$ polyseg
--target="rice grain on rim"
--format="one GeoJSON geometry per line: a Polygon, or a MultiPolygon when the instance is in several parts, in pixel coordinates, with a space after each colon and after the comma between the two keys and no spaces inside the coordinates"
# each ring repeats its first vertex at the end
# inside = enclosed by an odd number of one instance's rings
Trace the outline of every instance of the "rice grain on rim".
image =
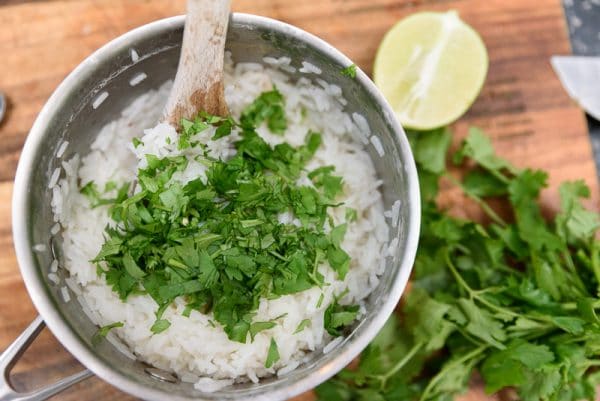
{"type": "Polygon", "coordinates": [[[62,286],[64,287],[61,287],[61,295],[63,299],[64,302],[67,303],[71,300],[70,295],[67,287],[66,286],[62,286]]]}
{"type": "Polygon", "coordinates": [[[69,144],[69,141],[63,141],[58,148],[56,155],[57,158],[61,158],[65,152],[69,144]]]}
{"type": "Polygon", "coordinates": [[[129,82],[129,85],[133,87],[137,85],[143,81],[147,78],[147,74],[143,72],[140,72],[132,77],[129,82]]]}
{"type": "Polygon", "coordinates": [[[60,168],[56,167],[58,168],[55,168],[49,181],[48,188],[51,189],[56,185],[60,176],[60,168]]]}
{"type": "Polygon", "coordinates": [[[372,135],[370,138],[370,141],[375,149],[379,156],[382,157],[385,155],[385,151],[380,140],[376,135],[372,135]]]}
{"type": "Polygon", "coordinates": [[[41,243],[33,246],[33,250],[36,252],[45,252],[47,249],[46,245],[41,243]]]}
{"type": "Polygon", "coordinates": [[[103,91],[96,97],[92,104],[92,108],[95,109],[96,109],[108,98],[109,94],[107,91],[103,91]]]}

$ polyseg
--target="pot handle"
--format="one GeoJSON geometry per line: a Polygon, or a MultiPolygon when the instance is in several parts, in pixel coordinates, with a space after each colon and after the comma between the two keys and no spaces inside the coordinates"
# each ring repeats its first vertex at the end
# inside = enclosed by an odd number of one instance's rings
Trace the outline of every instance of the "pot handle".
{"type": "Polygon", "coordinates": [[[41,388],[27,393],[20,393],[14,390],[10,382],[9,376],[12,369],[18,361],[21,356],[44,328],[45,324],[41,316],[37,316],[34,320],[4,352],[0,356],[0,401],[42,401],[60,392],[76,383],[93,375],[93,373],[87,369],[41,388]]]}

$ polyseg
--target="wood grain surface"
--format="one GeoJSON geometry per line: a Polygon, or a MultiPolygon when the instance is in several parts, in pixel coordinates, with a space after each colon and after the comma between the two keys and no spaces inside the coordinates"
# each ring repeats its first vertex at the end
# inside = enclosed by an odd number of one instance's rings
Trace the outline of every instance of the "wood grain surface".
{"type": "MultiPolygon", "coordinates": [[[[415,11],[457,9],[463,18],[480,32],[489,50],[490,70],[484,90],[468,114],[455,125],[455,142],[464,136],[469,125],[474,124],[484,128],[493,138],[498,152],[518,165],[543,168],[549,171],[551,188],[543,193],[543,201],[548,212],[554,211],[559,203],[554,190],[559,182],[567,179],[584,178],[592,188],[593,196],[591,203],[598,210],[598,189],[585,122],[582,113],[567,97],[550,67],[549,56],[570,53],[564,18],[559,0],[301,0],[233,0],[233,10],[273,17],[298,26],[325,39],[343,52],[369,74],[377,46],[385,32],[400,18],[415,11]]],[[[20,277],[13,248],[10,224],[12,183],[21,148],[36,115],[55,87],[84,58],[107,41],[137,26],[161,18],[183,13],[185,0],[76,0],[34,1],[0,0],[0,89],[9,96],[9,111],[0,128],[0,349],[4,349],[36,315],[20,277]]],[[[18,389],[32,388],[80,369],[79,365],[46,330],[14,370],[13,381],[18,389]]],[[[134,398],[93,377],[53,398],[59,400],[129,400],[134,398]]],[[[456,190],[445,187],[442,202],[460,214],[481,217],[476,209],[465,207],[465,200],[456,190]]],[[[472,390],[460,400],[492,400],[498,397],[485,397],[476,382],[472,390]]],[[[309,392],[295,401],[307,401],[315,398],[309,392]]]]}

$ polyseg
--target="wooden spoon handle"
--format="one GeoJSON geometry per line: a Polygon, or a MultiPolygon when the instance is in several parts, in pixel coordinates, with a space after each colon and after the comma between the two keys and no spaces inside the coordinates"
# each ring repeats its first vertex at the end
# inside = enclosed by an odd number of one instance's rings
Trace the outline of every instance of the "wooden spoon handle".
{"type": "Polygon", "coordinates": [[[166,104],[162,121],[167,122],[179,129],[181,118],[191,119],[201,110],[217,115],[223,116],[227,115],[228,111],[224,96],[223,74],[224,54],[224,49],[230,10],[230,0],[187,0],[187,12],[181,53],[177,72],[171,92],[166,104]]]}

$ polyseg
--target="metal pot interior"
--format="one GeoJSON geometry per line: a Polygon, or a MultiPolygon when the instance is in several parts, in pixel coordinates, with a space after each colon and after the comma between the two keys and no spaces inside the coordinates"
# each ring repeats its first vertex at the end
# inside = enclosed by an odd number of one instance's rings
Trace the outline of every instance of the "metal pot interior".
{"type": "MultiPolygon", "coordinates": [[[[351,62],[330,46],[298,29],[276,21],[248,15],[234,14],[229,27],[227,46],[235,62],[249,61],[261,63],[264,56],[290,56],[295,67],[307,61],[321,68],[323,73],[318,77],[342,87],[348,103],[346,111],[362,113],[369,123],[372,132],[379,137],[386,154],[381,158],[370,143],[366,147],[383,182],[383,195],[386,211],[397,200],[401,201],[400,224],[391,230],[391,238],[399,237],[397,258],[387,258],[386,270],[377,288],[367,301],[368,316],[356,325],[352,333],[332,351],[325,355],[319,351],[314,352],[310,360],[285,377],[265,379],[258,384],[237,384],[214,393],[202,393],[185,383],[164,381],[149,373],[146,365],[127,358],[106,341],[95,347],[90,340],[97,329],[82,311],[76,299],[65,304],[60,295],[60,288],[48,280],[47,275],[54,254],[61,259],[61,234],[53,236],[49,232],[54,222],[50,205],[53,192],[47,188],[50,176],[60,162],[56,157],[59,144],[66,139],[70,145],[62,160],[67,160],[76,153],[85,155],[102,126],[111,121],[136,97],[174,77],[178,61],[183,28],[183,16],[156,22],[133,31],[110,43],[86,60],[57,90],[41,113],[28,138],[19,167],[15,189],[15,242],[23,275],[34,303],[55,335],[82,363],[111,384],[144,399],[280,399],[292,396],[315,386],[340,369],[361,351],[381,327],[396,303],[408,279],[414,255],[418,233],[419,199],[414,163],[403,131],[395,121],[390,109],[365,75],[360,72],[355,80],[348,79],[339,72],[351,62]],[[149,76],[139,85],[131,87],[128,81],[141,71],[149,76]],[[97,96],[106,90],[108,97],[96,110],[92,105],[97,96]],[[46,244],[47,252],[31,251],[34,244],[46,244]],[[132,61],[131,50],[140,55],[137,62],[132,61]]],[[[59,269],[61,280],[69,273],[59,269]]]]}

